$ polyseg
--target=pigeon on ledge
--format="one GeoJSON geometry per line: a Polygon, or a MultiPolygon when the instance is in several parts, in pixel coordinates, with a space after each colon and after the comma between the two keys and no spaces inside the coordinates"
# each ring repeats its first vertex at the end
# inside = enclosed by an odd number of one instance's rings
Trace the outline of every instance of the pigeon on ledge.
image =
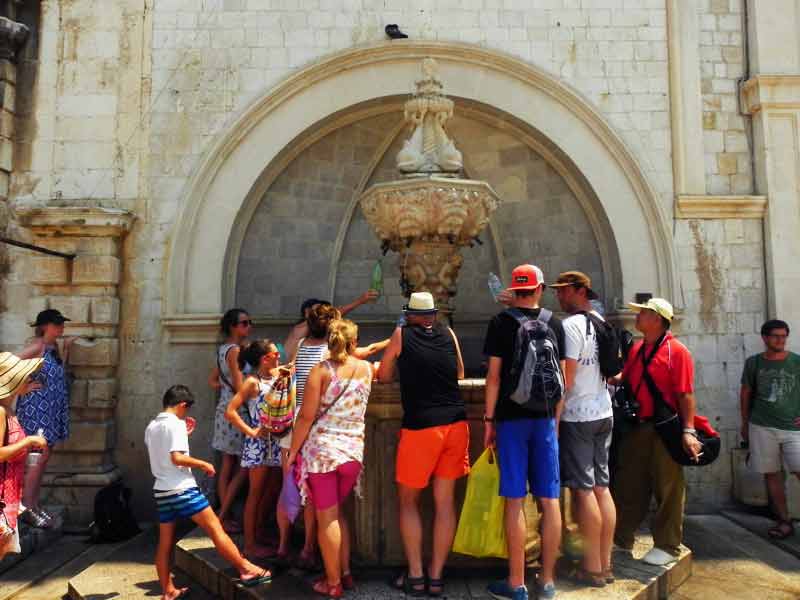
{"type": "Polygon", "coordinates": [[[391,39],[401,39],[408,38],[408,35],[402,32],[397,24],[388,24],[385,28],[385,32],[387,36],[391,39]]]}

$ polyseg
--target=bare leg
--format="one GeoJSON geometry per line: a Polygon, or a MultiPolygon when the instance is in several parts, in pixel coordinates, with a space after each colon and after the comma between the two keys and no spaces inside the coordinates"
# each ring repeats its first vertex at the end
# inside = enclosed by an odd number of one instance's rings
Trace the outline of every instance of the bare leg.
{"type": "Polygon", "coordinates": [[[344,509],[344,505],[340,505],[339,518],[339,526],[341,534],[340,563],[341,575],[346,575],[351,573],[350,562],[351,543],[350,532],[350,527],[346,513],[344,509]]]}
{"type": "Polygon", "coordinates": [[[422,526],[418,503],[421,490],[403,485],[398,483],[400,519],[400,530],[408,566],[408,577],[418,578],[423,576],[422,559],[422,526]]]}
{"type": "Polygon", "coordinates": [[[279,530],[279,541],[278,554],[283,557],[288,556],[289,550],[289,545],[291,529],[291,525],[288,516],[280,504],[279,502],[278,504],[276,516],[279,530]]]}
{"type": "Polygon", "coordinates": [[[26,507],[35,509],[39,507],[41,482],[43,474],[45,470],[51,454],[51,450],[50,446],[46,446],[42,451],[42,455],[39,463],[35,466],[26,468],[24,479],[23,494],[22,502],[26,507]]]}
{"type": "Polygon", "coordinates": [[[314,554],[316,550],[315,544],[316,538],[316,513],[312,505],[307,503],[303,510],[305,533],[304,546],[302,552],[303,556],[310,560],[314,560],[314,554]]]}
{"type": "Polygon", "coordinates": [[[248,470],[239,468],[238,465],[240,457],[232,455],[225,455],[227,459],[229,456],[233,463],[233,468],[232,475],[227,484],[225,495],[222,500],[219,512],[220,519],[224,520],[227,516],[242,486],[248,477],[248,470]]]}
{"type": "Polygon", "coordinates": [[[244,471],[249,473],[249,488],[244,511],[244,532],[245,544],[244,553],[252,558],[265,556],[267,553],[267,549],[256,542],[256,535],[260,521],[262,520],[258,510],[264,494],[264,484],[267,474],[267,467],[254,467],[244,471]]]}
{"type": "Polygon", "coordinates": [[[451,549],[456,529],[457,521],[454,503],[454,496],[455,480],[434,478],[433,483],[433,491],[435,510],[432,557],[429,569],[429,578],[434,579],[441,579],[443,569],[451,549]]]}
{"type": "MultiPolygon", "coordinates": [[[[555,565],[561,540],[561,512],[558,498],[539,498],[542,509],[542,558],[541,585],[554,582],[555,565]]],[[[524,537],[523,540],[523,556],[522,561],[524,578],[524,537]]]]}
{"type": "Polygon", "coordinates": [[[227,508],[223,510],[223,506],[227,495],[228,485],[233,475],[233,472],[236,467],[236,456],[225,453],[221,453],[222,458],[219,471],[217,474],[216,484],[217,500],[220,504],[218,514],[222,520],[227,516],[227,508]]]}
{"type": "Polygon", "coordinates": [[[159,524],[159,536],[157,548],[155,556],[155,565],[161,587],[163,592],[162,597],[163,600],[171,600],[183,592],[188,588],[183,588],[179,589],[175,587],[171,574],[171,558],[174,542],[175,522],[159,524]]]}
{"type": "Polygon", "coordinates": [[[505,523],[509,561],[509,584],[513,590],[525,584],[525,559],[526,525],[525,515],[523,510],[524,498],[505,498],[505,523]]]}
{"type": "Polygon", "coordinates": [[[192,516],[192,520],[206,532],[212,540],[218,553],[238,571],[241,578],[246,579],[262,575],[265,571],[244,558],[232,540],[223,529],[220,521],[211,508],[209,507],[192,516]]]}
{"type": "Polygon", "coordinates": [[[328,586],[340,585],[342,571],[340,561],[342,546],[342,533],[339,521],[339,506],[335,505],[328,508],[315,511],[318,522],[318,540],[323,559],[328,586]]]}
{"type": "Polygon", "coordinates": [[[583,569],[592,573],[598,573],[602,570],[601,536],[603,529],[602,513],[593,489],[574,489],[573,493],[578,509],[578,524],[584,543],[583,569]]]}
{"type": "Polygon", "coordinates": [[[770,498],[774,509],[779,520],[784,521],[788,520],[788,512],[784,482],[782,472],[764,474],[770,498]]]}
{"type": "Polygon", "coordinates": [[[594,492],[602,517],[602,528],[600,538],[600,554],[603,570],[608,572],[611,568],[611,555],[613,544],[614,533],[616,526],[616,508],[612,496],[608,487],[595,487],[594,492]]]}

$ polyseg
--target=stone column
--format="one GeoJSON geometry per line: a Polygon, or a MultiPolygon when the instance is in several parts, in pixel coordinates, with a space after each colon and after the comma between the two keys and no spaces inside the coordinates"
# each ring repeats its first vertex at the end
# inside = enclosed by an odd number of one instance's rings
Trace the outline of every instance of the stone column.
{"type": "Polygon", "coordinates": [[[73,320],[67,324],[66,335],[80,335],[83,339],[72,345],[68,360],[74,379],[71,388],[71,432],[68,441],[57,445],[44,480],[45,503],[65,506],[67,526],[83,528],[93,520],[93,502],[96,491],[121,476],[113,460],[115,441],[115,408],[117,400],[119,352],[118,330],[120,310],[118,290],[121,273],[121,241],[130,228],[134,217],[123,210],[72,207],[68,208],[18,208],[16,212],[21,225],[31,230],[33,243],[61,252],[76,255],[73,260],[43,255],[31,255],[29,271],[33,294],[29,304],[31,320],[37,312],[46,308],[56,308],[73,320]]]}
{"type": "Polygon", "coordinates": [[[755,175],[757,191],[769,197],[764,228],[768,297],[768,316],[784,319],[795,327],[800,325],[800,305],[796,298],[800,277],[800,138],[800,40],[797,33],[800,29],[800,5],[794,0],[777,0],[767,3],[748,0],[748,34],[752,74],[741,90],[743,112],[752,115],[755,175]]]}

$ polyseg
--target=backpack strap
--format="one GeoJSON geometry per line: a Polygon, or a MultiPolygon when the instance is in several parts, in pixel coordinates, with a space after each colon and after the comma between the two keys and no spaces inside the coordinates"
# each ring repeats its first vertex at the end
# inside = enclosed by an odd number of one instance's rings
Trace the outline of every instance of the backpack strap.
{"type": "Polygon", "coordinates": [[[545,324],[548,324],[550,320],[553,315],[552,311],[542,307],[540,310],[538,317],[537,315],[537,320],[545,324]]]}
{"type": "Polygon", "coordinates": [[[515,307],[511,307],[503,311],[507,314],[516,320],[520,326],[525,324],[529,319],[521,310],[515,307]]]}

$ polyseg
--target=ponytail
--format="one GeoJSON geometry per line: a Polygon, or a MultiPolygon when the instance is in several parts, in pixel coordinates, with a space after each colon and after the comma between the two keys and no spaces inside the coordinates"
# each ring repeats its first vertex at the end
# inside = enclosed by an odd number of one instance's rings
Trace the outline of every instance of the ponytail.
{"type": "Polygon", "coordinates": [[[328,347],[330,359],[335,362],[345,362],[349,355],[355,350],[358,336],[358,326],[353,322],[346,319],[339,319],[331,322],[329,326],[328,343],[328,347]]]}

